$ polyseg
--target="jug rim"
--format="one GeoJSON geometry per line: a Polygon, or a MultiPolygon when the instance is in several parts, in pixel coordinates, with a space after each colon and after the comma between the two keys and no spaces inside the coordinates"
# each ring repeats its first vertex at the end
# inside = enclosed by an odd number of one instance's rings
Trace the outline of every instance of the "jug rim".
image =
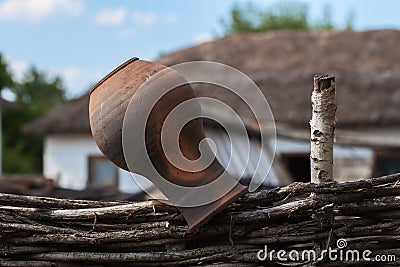
{"type": "Polygon", "coordinates": [[[89,94],[90,95],[91,95],[93,91],[97,88],[109,78],[113,75],[127,66],[131,63],[139,59],[138,57],[134,57],[129,59],[117,67],[109,73],[104,77],[90,89],[89,94]]]}

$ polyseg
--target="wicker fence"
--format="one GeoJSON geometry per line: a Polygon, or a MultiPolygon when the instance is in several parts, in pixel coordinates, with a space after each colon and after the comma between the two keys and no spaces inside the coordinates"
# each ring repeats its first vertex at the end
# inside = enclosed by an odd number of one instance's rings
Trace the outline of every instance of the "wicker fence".
{"type": "Polygon", "coordinates": [[[110,266],[146,266],[153,265],[168,266],[185,265],[208,266],[256,266],[268,264],[313,265],[333,266],[374,264],[383,266],[373,261],[376,255],[386,255],[386,264],[399,265],[394,260],[400,261],[400,173],[387,176],[360,181],[319,185],[307,183],[294,183],[286,187],[247,194],[194,233],[188,232],[183,218],[175,208],[156,201],[149,201],[133,203],[71,200],[0,194],[0,266],[77,266],[81,265],[110,266]],[[333,261],[322,250],[329,248],[337,248],[338,244],[343,256],[333,261]],[[295,250],[301,257],[296,258],[294,254],[285,262],[279,254],[269,252],[282,250],[290,251],[295,250]],[[343,257],[348,250],[360,250],[359,258],[343,257]],[[371,250],[368,254],[370,261],[361,257],[364,250],[371,250]],[[316,255],[310,254],[311,249],[316,255]]]}

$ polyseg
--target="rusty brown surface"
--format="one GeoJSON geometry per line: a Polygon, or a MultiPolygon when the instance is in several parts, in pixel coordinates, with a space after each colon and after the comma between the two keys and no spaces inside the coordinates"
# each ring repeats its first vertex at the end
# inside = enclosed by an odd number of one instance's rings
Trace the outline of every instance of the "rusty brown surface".
{"type": "MultiPolygon", "coordinates": [[[[125,159],[122,144],[122,132],[124,116],[130,101],[141,85],[150,77],[167,67],[155,63],[139,60],[135,58],[122,64],[100,81],[90,92],[89,111],[90,125],[93,136],[100,150],[114,163],[119,167],[129,171],[128,165],[125,159]]],[[[216,158],[207,168],[197,172],[191,172],[178,168],[167,159],[161,144],[161,129],[166,118],[173,109],[185,101],[196,97],[190,84],[183,84],[165,94],[154,106],[146,122],[145,142],[149,157],[156,170],[167,180],[177,185],[193,187],[207,184],[217,179],[225,170],[216,158]]],[[[238,184],[228,194],[213,202],[204,206],[180,208],[191,229],[196,228],[239,197],[247,192],[247,187],[238,184]]],[[[179,145],[182,153],[187,159],[194,160],[201,156],[198,149],[200,141],[205,138],[201,118],[197,118],[188,123],[182,130],[179,136],[179,145]]],[[[152,83],[158,86],[167,86],[183,79],[177,72],[170,69],[165,74],[154,77],[152,83]]],[[[151,182],[153,177],[147,177],[151,182]]]]}

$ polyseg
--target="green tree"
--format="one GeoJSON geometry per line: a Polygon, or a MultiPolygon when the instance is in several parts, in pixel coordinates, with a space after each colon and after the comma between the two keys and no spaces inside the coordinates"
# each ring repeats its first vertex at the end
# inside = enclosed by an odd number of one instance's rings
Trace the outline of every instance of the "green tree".
{"type": "Polygon", "coordinates": [[[320,21],[315,24],[313,28],[320,30],[329,30],[333,29],[332,16],[331,7],[329,4],[325,4],[323,7],[322,12],[322,17],[320,21]]]}
{"type": "Polygon", "coordinates": [[[14,82],[10,71],[9,71],[7,62],[4,59],[0,53],[0,93],[3,89],[7,88],[11,88],[14,86],[14,82]]]}
{"type": "Polygon", "coordinates": [[[259,26],[262,31],[275,30],[283,29],[292,30],[300,30],[309,29],[310,25],[309,25],[307,13],[308,13],[308,8],[306,4],[299,2],[283,2],[275,5],[269,10],[260,11],[260,24],[259,26]]]}
{"type": "Polygon", "coordinates": [[[44,115],[58,105],[66,100],[65,91],[61,79],[58,77],[54,77],[48,78],[44,72],[41,72],[34,67],[32,67],[25,75],[22,81],[13,88],[16,98],[16,102],[23,106],[30,115],[34,118],[44,115]]]}
{"type": "Polygon", "coordinates": [[[348,30],[352,30],[354,28],[354,24],[355,16],[354,10],[350,10],[350,11],[347,16],[346,21],[346,29],[348,30]]]}
{"type": "Polygon", "coordinates": [[[330,6],[326,5],[323,10],[321,21],[317,23],[310,23],[308,15],[308,7],[304,2],[290,1],[285,2],[281,2],[271,6],[270,8],[264,9],[257,7],[250,3],[241,4],[235,3],[230,11],[230,14],[228,20],[223,20],[222,23],[223,28],[226,34],[246,32],[263,32],[273,30],[290,30],[333,29],[333,25],[331,19],[331,11],[330,6]]]}
{"type": "Polygon", "coordinates": [[[15,83],[10,90],[15,94],[16,102],[20,107],[15,110],[8,110],[4,112],[3,122],[4,164],[4,172],[15,173],[30,173],[34,172],[39,173],[42,169],[42,154],[43,140],[41,136],[25,133],[22,130],[23,125],[32,120],[44,115],[58,105],[66,100],[65,93],[60,77],[53,77],[49,78],[45,73],[41,72],[33,66],[25,75],[22,81],[15,83]]]}

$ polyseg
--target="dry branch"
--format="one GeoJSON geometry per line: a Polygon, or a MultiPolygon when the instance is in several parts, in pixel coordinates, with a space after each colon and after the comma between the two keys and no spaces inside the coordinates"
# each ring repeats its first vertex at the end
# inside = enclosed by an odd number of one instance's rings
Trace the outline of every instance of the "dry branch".
{"type": "MultiPolygon", "coordinates": [[[[223,266],[256,266],[260,264],[256,253],[266,245],[272,250],[295,248],[300,251],[318,248],[318,243],[330,241],[330,246],[335,247],[335,238],[345,238],[348,242],[348,248],[369,249],[375,253],[388,251],[399,257],[400,237],[398,229],[400,229],[400,174],[360,181],[339,183],[332,182],[325,184],[297,183],[284,187],[248,194],[219,214],[197,232],[189,233],[182,217],[176,209],[156,201],[147,201],[138,203],[67,200],[0,194],[0,266],[68,266],[118,263],[118,266],[149,266],[202,265],[219,264],[223,266]],[[332,223],[325,223],[333,212],[335,217],[332,223]]],[[[352,265],[356,263],[323,261],[319,264],[330,266],[352,265]]],[[[273,263],[280,263],[275,256],[273,263]]]]}

